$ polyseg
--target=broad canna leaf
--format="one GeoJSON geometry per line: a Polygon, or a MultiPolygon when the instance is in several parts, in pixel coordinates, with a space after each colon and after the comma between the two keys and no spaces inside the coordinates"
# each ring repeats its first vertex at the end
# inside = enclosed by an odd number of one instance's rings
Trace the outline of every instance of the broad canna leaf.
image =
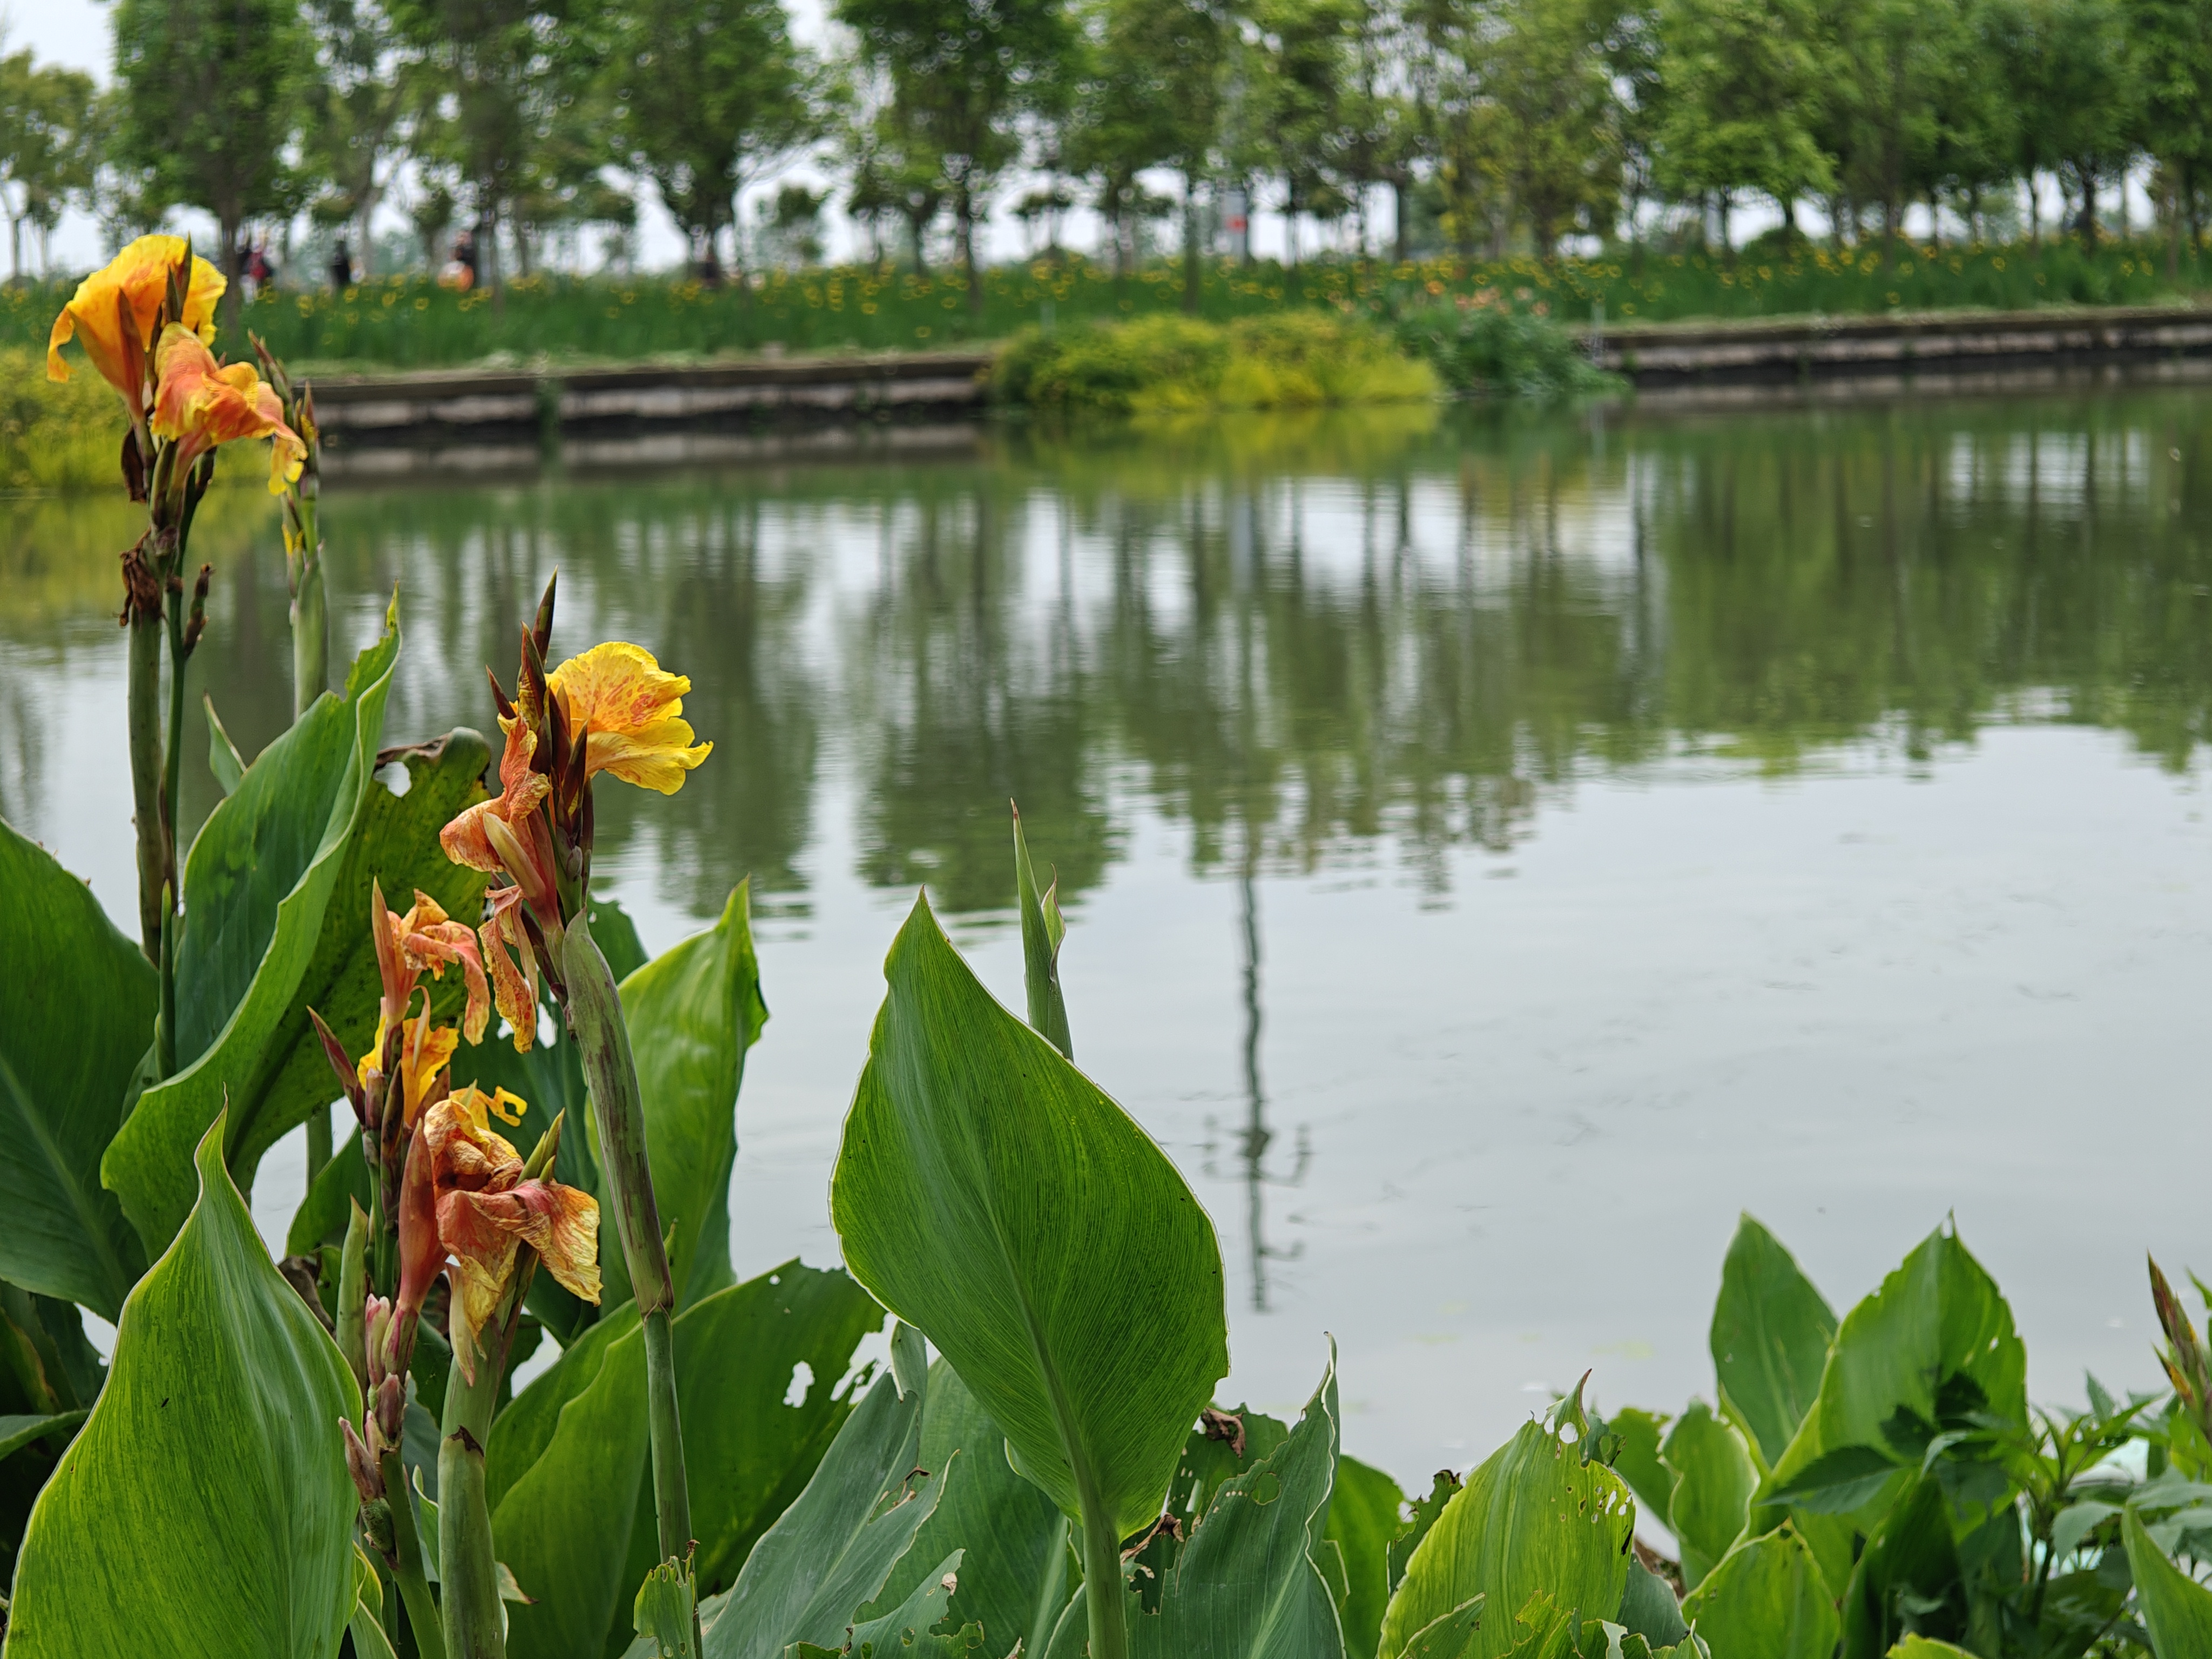
{"type": "Polygon", "coordinates": [[[1683,1603],[1682,1613],[1717,1659],[1832,1659],[1841,1632],[1836,1607],[1812,1550],[1793,1528],[1785,1527],[1737,1545],[1683,1603]]]}
{"type": "Polygon", "coordinates": [[[933,1565],[957,1548],[965,1555],[959,1571],[958,1609],[962,1622],[980,1624],[993,1651],[1006,1650],[1018,1638],[1025,1653],[1042,1654],[1071,1593],[1067,1522],[1048,1496],[1011,1468],[1002,1433],[949,1363],[941,1358],[932,1365],[924,1413],[921,1465],[933,1471],[951,1467],[957,1454],[959,1471],[869,1613],[900,1603],[927,1588],[933,1565]]]}
{"type": "Polygon", "coordinates": [[[1965,1637],[1970,1613],[1944,1492],[1934,1474],[1917,1474],[1876,1524],[1851,1575],[1842,1607],[1843,1659],[1882,1659],[1893,1644],[1914,1630],[1942,1638],[1965,1637]]]}
{"type": "Polygon", "coordinates": [[[1323,1545],[1338,1455],[1340,1417],[1334,1352],[1322,1382],[1282,1446],[1219,1487],[1185,1544],[1163,1589],[1157,1615],[1132,1615],[1130,1627],[1132,1659],[1177,1659],[1190,1653],[1219,1656],[1219,1659],[1341,1659],[1345,1647],[1333,1598],[1315,1558],[1323,1545]]]}
{"type": "MultiPolygon", "coordinates": [[[[276,1139],[337,1093],[305,1012],[311,1001],[366,1047],[356,997],[337,1001],[349,967],[376,983],[368,942],[368,885],[380,858],[349,856],[374,810],[380,836],[407,853],[409,871],[431,875],[422,839],[437,790],[397,798],[374,782],[379,737],[399,640],[394,618],[380,641],[357,658],[343,696],[327,693],[258,757],[196,837],[185,866],[186,922],[178,951],[177,1074],[147,1089],[107,1150],[101,1173],[151,1251],[165,1248],[192,1203],[191,1147],[220,1113],[228,1125],[226,1156],[234,1179],[249,1189],[259,1157],[276,1139]]],[[[465,782],[483,766],[481,739],[469,738],[454,761],[465,782]]],[[[445,874],[422,884],[465,896],[445,874]]],[[[435,823],[428,823],[428,855],[436,855],[435,823]]],[[[374,994],[364,1005],[373,1029],[374,994]]]]}
{"type": "Polygon", "coordinates": [[[1522,1638],[1495,1610],[1524,1607],[1541,1594],[1565,1613],[1579,1618],[1610,1618],[1621,1604],[1635,1506],[1626,1484],[1600,1462],[1583,1462],[1580,1450],[1542,1423],[1531,1422],[1468,1478],[1413,1553],[1384,1619],[1378,1653],[1389,1659],[1405,1650],[1412,1635],[1481,1594],[1492,1612],[1466,1650],[1470,1659],[1498,1659],[1522,1638]]]}
{"type": "Polygon", "coordinates": [[[1373,1659],[1389,1593],[1388,1550],[1390,1540],[1403,1528],[1404,1495],[1392,1477],[1350,1456],[1339,1455],[1325,1537],[1338,1551],[1344,1575],[1344,1592],[1337,1604],[1346,1648],[1353,1659],[1373,1659]]]}
{"type": "Polygon", "coordinates": [[[1090,1506],[1124,1538],[1155,1520],[1186,1435],[1227,1366],[1223,1270],[1212,1225],[1170,1160],[1135,1122],[1045,1040],[994,1002],[946,939],[921,898],[885,963],[889,985],[832,1178],[832,1215],[849,1265],[862,1285],[939,1346],[1005,1431],[1018,1467],[1073,1517],[1090,1506]]]}
{"type": "MultiPolygon", "coordinates": [[[[538,1605],[510,1611],[512,1654],[597,1656],[632,1630],[635,1592],[657,1559],[644,1419],[644,1351],[633,1305],[591,1327],[495,1420],[487,1450],[487,1485],[497,1554],[538,1605]]],[[[732,1584],[757,1538],[800,1494],[851,1409],[834,1391],[862,1336],[882,1324],[882,1312],[842,1272],[813,1270],[794,1261],[709,1297],[679,1316],[674,1326],[678,1391],[698,1550],[695,1566],[702,1594],[732,1584]]]]}
{"type": "MultiPolygon", "coordinates": [[[[1319,1565],[1334,1484],[1339,1427],[1334,1356],[1321,1384],[1286,1439],[1214,1489],[1208,1504],[1155,1588],[1141,1579],[1127,1590],[1131,1659],[1178,1659],[1198,1654],[1212,1659],[1341,1659],[1345,1648],[1332,1595],[1319,1565]]],[[[1087,1583],[1060,1620],[1045,1659],[1081,1659],[1087,1635],[1087,1583]]]]}
{"type": "Polygon", "coordinates": [[[1641,1636],[1654,1651],[1662,1651],[1681,1644],[1688,1633],[1680,1603],[1670,1584],[1632,1555],[1628,1566],[1621,1605],[1614,1620],[1631,1634],[1641,1636]]]}
{"type": "Polygon", "coordinates": [[[141,1054],[152,1041],[158,978],[139,949],[113,927],[85,884],[62,868],[44,849],[0,822],[0,960],[16,966],[7,975],[7,1013],[0,1021],[0,1279],[83,1304],[112,1322],[145,1265],[145,1255],[113,1194],[100,1186],[100,1163],[122,1118],[125,1096],[141,1054]]]}
{"type": "MultiPolygon", "coordinates": [[[[728,1193],[737,1149],[735,1112],[747,1050],[758,1038],[768,1016],[749,925],[749,880],[734,888],[715,927],[686,939],[621,981],[620,994],[637,1065],[654,1188],[663,1224],[673,1236],[670,1265],[681,1306],[688,1306],[730,1285],[728,1193]]],[[[602,1207],[603,1307],[612,1307],[632,1295],[611,1204],[602,1207]]]]}
{"type": "Polygon", "coordinates": [[[1831,1346],[1814,1404],[1753,1500],[1753,1529],[1770,1529],[1788,1512],[1819,1558],[1832,1594],[1840,1597],[1853,1570],[1853,1535],[1871,1532],[1921,1460],[1916,1440],[1967,1415],[2026,1423],[2025,1352],[2004,1297],[1954,1234],[1932,1233],[1842,1323],[1831,1346]],[[1781,1496],[1815,1476],[1826,1482],[1820,1507],[1788,1504],[1781,1496]],[[1869,1494],[1846,1514],[1841,1506],[1858,1494],[1840,1484],[1863,1477],[1869,1494]],[[1883,1455],[1899,1458],[1899,1472],[1884,1478],[1875,1465],[1883,1455]]]}
{"type": "Polygon", "coordinates": [[[1759,1223],[1746,1212],[1727,1253],[1709,1341],[1725,1409],[1748,1433],[1763,1473],[1782,1456],[1819,1392],[1830,1341],[1838,1329],[1835,1316],[1787,1249],[1759,1223]]]}
{"type": "MultiPolygon", "coordinates": [[[[919,1337],[908,1327],[894,1334],[894,1365],[874,1382],[846,1422],[799,1497],[758,1541],[731,1590],[702,1605],[707,1659],[778,1659],[794,1644],[841,1648],[860,1609],[875,1601],[950,1484],[960,1479],[958,1455],[944,1468],[927,1469],[919,1462],[928,1371],[919,1337]]],[[[635,1647],[629,1659],[645,1659],[635,1647]]]]}
{"type": "Polygon", "coordinates": [[[136,1286],[123,1308],[106,1389],[39,1499],[19,1558],[6,1650],[9,1659],[194,1659],[215,1652],[236,1659],[320,1659],[335,1653],[356,1598],[352,1525],[359,1506],[336,1425],[361,1413],[358,1389],[333,1342],[276,1270],[222,1163],[220,1120],[204,1136],[195,1157],[202,1194],[173,1245],[136,1286]]]}
{"type": "Polygon", "coordinates": [[[1716,1416],[1702,1401],[1692,1401],[1670,1431],[1664,1446],[1664,1458],[1675,1474],[1669,1505],[1670,1525],[1680,1542],[1685,1589],[1694,1589],[1742,1533],[1759,1476],[1737,1430],[1716,1416]]]}
{"type": "Polygon", "coordinates": [[[2212,1591],[2181,1572],[2150,1538],[2141,1519],[2131,1510],[2123,1522],[2124,1546],[2142,1620],[2148,1628],[2156,1659],[2193,1659],[2212,1652],[2212,1591]]]}

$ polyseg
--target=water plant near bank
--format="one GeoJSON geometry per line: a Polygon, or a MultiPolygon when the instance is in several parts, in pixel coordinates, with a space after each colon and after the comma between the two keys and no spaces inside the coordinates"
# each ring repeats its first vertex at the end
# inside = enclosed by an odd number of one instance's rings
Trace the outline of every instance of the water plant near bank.
{"type": "Polygon", "coordinates": [[[399,617],[235,775],[185,855],[169,981],[51,854],[0,825],[0,956],[18,963],[0,1034],[0,1521],[12,1559],[4,1653],[635,1656],[936,1655],[1255,1659],[1759,1659],[2203,1654],[2212,1639],[2212,1363],[2178,1295],[2153,1268],[2169,1392],[2037,1408],[2010,1308],[1954,1229],[1938,1229],[1841,1317],[1769,1232],[1747,1217],[1720,1267],[1711,1396],[1668,1413],[1601,1407],[1589,1377],[1486,1458],[1413,1494],[1344,1451],[1335,1355],[1315,1334],[1316,1387],[1294,1422],[1231,1405],[1222,1260],[1212,1224],[1172,1160],[1075,1060],[1085,1025],[1059,975],[1066,921],[1014,820],[1005,881],[1021,921],[1025,1019],[994,1001],[919,897],[893,940],[829,1196],[842,1267],[782,1266],[733,1283],[727,1210],[745,1056],[768,1019],[742,884],[712,927],[648,961],[621,911],[592,889],[595,791],[608,780],[672,794],[712,755],[684,714],[688,683],[636,645],[606,641],[562,657],[550,588],[483,705],[497,732],[387,741],[399,617]],[[244,1200],[267,1147],[340,1099],[354,1127],[310,1175],[279,1261],[259,1243],[244,1200]],[[105,1364],[85,1337],[85,1310],[117,1326],[105,1364]],[[559,1356],[520,1389],[514,1368],[547,1341],[559,1356]],[[169,1006],[175,1066],[157,1064],[169,1006]]]}

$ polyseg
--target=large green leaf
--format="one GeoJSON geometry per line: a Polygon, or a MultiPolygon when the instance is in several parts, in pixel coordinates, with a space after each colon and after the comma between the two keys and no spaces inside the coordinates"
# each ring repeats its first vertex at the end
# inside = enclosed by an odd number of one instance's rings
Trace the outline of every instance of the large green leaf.
{"type": "MultiPolygon", "coordinates": [[[[1635,1506],[1626,1486],[1601,1463],[1583,1462],[1580,1451],[1542,1423],[1531,1422],[1468,1477],[1415,1550],[1385,1616],[1378,1652],[1386,1659],[1400,1654],[1413,1634],[1480,1594],[1492,1610],[1523,1607],[1539,1594],[1549,1595],[1559,1607],[1591,1618],[1610,1618],[1621,1604],[1635,1506]]],[[[1483,1623],[1466,1651],[1471,1659],[1496,1659],[1516,1640],[1509,1621],[1494,1616],[1483,1623]]]]}
{"type": "Polygon", "coordinates": [[[2143,1621],[2149,1632],[2156,1659],[2199,1659],[2212,1652],[2212,1592],[2180,1571],[2149,1537],[2141,1519],[2130,1510],[2123,1522],[2125,1551],[2143,1621]]]}
{"type": "MultiPolygon", "coordinates": [[[[735,1110],[747,1049],[757,1040],[767,1016],[749,924],[749,880],[735,887],[716,926],[679,944],[623,980],[619,992],[637,1064],[654,1190],[663,1225],[673,1233],[670,1267],[683,1307],[730,1285],[728,1193],[737,1148],[735,1110]]],[[[603,1307],[614,1305],[630,1297],[625,1260],[614,1231],[614,1206],[602,1210],[603,1307]]]]}
{"type": "Polygon", "coordinates": [[[1809,1547],[1794,1528],[1786,1527],[1738,1544],[1683,1603],[1682,1612],[1716,1659],[1832,1659],[1839,1637],[1839,1623],[1832,1596],[1809,1547]]]}
{"type": "Polygon", "coordinates": [[[919,1338],[905,1328],[894,1335],[894,1367],[873,1383],[840,1431],[802,1493],[757,1543],[732,1590],[702,1604],[707,1659],[776,1659],[795,1643],[841,1647],[860,1608],[873,1602],[949,1486],[962,1478],[958,1455],[945,1468],[926,1470],[920,1462],[927,1372],[919,1338]]]}
{"type": "Polygon", "coordinates": [[[921,1466],[943,1471],[957,1457],[958,1473],[878,1599],[877,1607],[894,1607],[927,1585],[934,1564],[955,1548],[963,1551],[958,1591],[960,1619],[981,1624],[992,1652],[1005,1652],[1018,1638],[1025,1653],[1041,1654],[1069,1596],[1067,1522],[1048,1496],[1010,1467],[1002,1432],[947,1360],[932,1365],[923,1422],[921,1466]]]}
{"type": "Polygon", "coordinates": [[[1897,1457],[1900,1472],[1881,1483],[1848,1514],[1835,1512],[1856,1493],[1814,1507],[1802,1504],[1789,1510],[1819,1558],[1832,1592],[1840,1595],[1853,1567],[1853,1535],[1869,1532],[1907,1480],[1904,1467],[1918,1463],[1918,1442],[1965,1409],[2019,1424],[2026,1422],[2025,1352],[2003,1297],[1954,1234],[1932,1233],[1846,1317],[1832,1343],[1815,1402],[1754,1500],[1753,1528],[1769,1528],[1782,1517],[1777,1497],[1827,1469],[1849,1477],[1842,1454],[1881,1453],[1897,1457]]]}
{"type": "Polygon", "coordinates": [[[1830,1342],[1838,1328],[1835,1315],[1786,1249],[1756,1219],[1745,1212],[1726,1255],[1709,1341],[1724,1406],[1750,1436],[1762,1469],[1771,1467],[1783,1455],[1817,1395],[1830,1342]]]}
{"type": "Polygon", "coordinates": [[[37,1291],[83,1303],[112,1322],[146,1263],[139,1241],[100,1179],[100,1162],[121,1119],[125,1094],[140,1056],[152,1040],[159,981],[141,951],[112,925],[86,884],[64,870],[44,849],[0,822],[0,961],[9,962],[7,1017],[0,1021],[0,1278],[37,1291]]]}
{"type": "MultiPolygon", "coordinates": [[[[350,957],[366,949],[368,868],[341,891],[353,843],[374,799],[386,800],[411,854],[428,801],[392,797],[373,781],[383,714],[398,646],[395,609],[383,638],[356,660],[343,697],[326,693],[258,757],[197,836],[185,866],[185,923],[178,951],[177,1074],[147,1089],[109,1146],[100,1172],[151,1251],[166,1247],[192,1203],[191,1148],[220,1114],[228,1125],[226,1158],[235,1179],[248,1188],[261,1152],[335,1092],[304,1010],[311,997],[328,1003],[350,957]],[[335,915],[334,954],[325,953],[326,915],[335,915]],[[342,945],[349,927],[360,944],[342,945]]],[[[331,1004],[333,1018],[356,1012],[331,1004]]]]}
{"type": "Polygon", "coordinates": [[[334,1652],[356,1599],[352,1524],[360,1503],[347,1472],[338,1419],[360,1416],[360,1394],[334,1343],[276,1272],[224,1166],[219,1121],[196,1152],[202,1195],[173,1245],[133,1289],[122,1310],[108,1381],[95,1408],[40,1498],[19,1559],[6,1651],[9,1659],[193,1659],[216,1653],[237,1659],[319,1659],[334,1652]]]}
{"type": "Polygon", "coordinates": [[[1740,1435],[1732,1425],[1715,1417],[1703,1401],[1693,1400],[1674,1426],[1665,1443],[1664,1458],[1675,1474],[1669,1507],[1670,1524],[1680,1543],[1685,1588],[1693,1590],[1742,1533],[1759,1474],[1740,1435]]]}
{"type": "Polygon", "coordinates": [[[1627,1407],[1607,1419],[1607,1426],[1619,1437],[1619,1445],[1611,1467],[1626,1481],[1649,1520],[1668,1527],[1674,1475],[1662,1462],[1661,1445],[1670,1419],[1635,1407],[1627,1407]]]}
{"type": "Polygon", "coordinates": [[[1388,1568],[1388,1545],[1407,1524],[1402,1518],[1405,1496],[1391,1476],[1353,1458],[1340,1455],[1325,1536],[1337,1548],[1344,1574],[1344,1592],[1338,1607],[1346,1648],[1353,1659],[1373,1659],[1390,1589],[1388,1568]]]}
{"type": "Polygon", "coordinates": [[[532,1604],[509,1608],[508,1653],[517,1659],[601,1659],[614,1632],[628,1632],[637,1579],[629,1575],[631,1536],[647,1453],[642,1332],[633,1317],[592,1327],[589,1341],[568,1352],[496,1419],[487,1447],[487,1500],[491,1509],[495,1556],[507,1565],[532,1604]],[[547,1442],[525,1462],[515,1444],[544,1431],[550,1417],[547,1442]]]}
{"type": "Polygon", "coordinates": [[[1941,1485],[1932,1474],[1917,1475],[1875,1526],[1854,1570],[1843,1601],[1843,1659],[1881,1659],[1896,1640],[1914,1631],[1945,1638],[1966,1636],[1969,1613],[1959,1555],[1941,1485]]]}
{"type": "Polygon", "coordinates": [[[889,985],[832,1178],[832,1215],[854,1274],[899,1316],[919,1327],[952,1363],[1006,1434],[1019,1468],[1074,1517],[1090,1507],[1124,1537],[1156,1519],[1186,1433],[1227,1366],[1224,1278],[1213,1227],[1167,1157],[1134,1121],[1046,1041],[993,1000],[939,928],[921,898],[885,963],[889,985]]]}
{"type": "MultiPolygon", "coordinates": [[[[635,1589],[657,1557],[647,1484],[649,1454],[642,1417],[644,1352],[633,1308],[594,1325],[495,1420],[487,1451],[487,1487],[498,1554],[538,1605],[511,1613],[514,1654],[595,1656],[629,1644],[635,1589]]],[[[834,1392],[863,1335],[882,1324],[882,1312],[842,1272],[814,1270],[794,1261],[702,1300],[678,1317],[674,1328],[678,1389],[702,1592],[732,1583],[757,1538],[805,1488],[850,1409],[834,1392]]]]}
{"type": "Polygon", "coordinates": [[[1058,966],[1059,952],[1066,928],[1057,902],[1057,878],[1040,891],[1027,850],[1018,807],[1013,813],[1013,836],[1016,861],[1018,908],[1024,956],[1024,980],[1029,1024],[1066,1057],[1073,1060],[1072,1036],[1058,966]]]}
{"type": "Polygon", "coordinates": [[[1340,1413],[1334,1355],[1322,1382],[1286,1441],[1273,1453],[1220,1486],[1185,1543],[1161,1593],[1157,1616],[1132,1613],[1129,1624],[1132,1659],[1177,1659],[1201,1654],[1221,1659],[1341,1659],[1345,1647],[1332,1595],[1314,1559],[1327,1524],[1338,1449],[1340,1413]]]}

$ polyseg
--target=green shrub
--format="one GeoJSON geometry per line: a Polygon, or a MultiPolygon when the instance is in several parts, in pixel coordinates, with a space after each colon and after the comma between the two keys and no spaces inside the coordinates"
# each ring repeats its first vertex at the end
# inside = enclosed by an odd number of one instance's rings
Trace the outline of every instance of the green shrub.
{"type": "Polygon", "coordinates": [[[1311,408],[1427,401],[1437,394],[1437,379],[1425,364],[1400,353],[1384,331],[1364,321],[1309,308],[1239,319],[1224,325],[1179,315],[1155,315],[1116,324],[1083,325],[1049,334],[1025,332],[1002,351],[994,369],[994,392],[1005,403],[1040,409],[1167,416],[1211,410],[1311,408]]]}
{"type": "Polygon", "coordinates": [[[1426,301],[1407,308],[1398,319],[1395,335],[1401,350],[1431,365],[1444,385],[1455,393],[1469,396],[1509,396],[1540,401],[1614,389],[1620,382],[1589,362],[1576,337],[1535,308],[1517,306],[1487,289],[1474,295],[1426,301]]]}
{"type": "Polygon", "coordinates": [[[119,445],[127,418],[115,392],[73,352],[71,380],[58,385],[46,380],[43,352],[23,347],[0,347],[0,491],[16,492],[120,485],[119,445]]]}

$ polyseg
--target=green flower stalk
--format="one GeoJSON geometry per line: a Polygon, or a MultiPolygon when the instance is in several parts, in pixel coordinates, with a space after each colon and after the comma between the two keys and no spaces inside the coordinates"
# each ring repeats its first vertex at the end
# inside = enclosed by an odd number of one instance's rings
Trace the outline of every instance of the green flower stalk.
{"type": "Polygon", "coordinates": [[[492,682],[505,740],[497,797],[469,808],[441,831],[441,843],[454,861],[506,878],[488,891],[482,938],[497,1006],[521,1050],[535,1041],[538,975],[544,974],[575,1039],[591,1096],[606,1201],[611,1203],[642,1324],[659,1552],[663,1561],[687,1559],[693,1542],[672,1341],[676,1296],[653,1184],[641,1097],[617,988],[609,965],[590,933],[586,913],[593,818],[592,785],[600,773],[672,795],[713,746],[696,743],[680,711],[690,680],[662,671],[650,653],[629,643],[604,643],[547,672],[556,587],[550,582],[533,625],[525,629],[514,701],[492,682]]]}
{"type": "Polygon", "coordinates": [[[61,349],[71,339],[123,399],[129,422],[119,453],[123,482],[131,500],[149,506],[149,528],[123,556],[125,599],[121,621],[129,630],[127,725],[137,831],[142,945],[161,969],[161,987],[155,1052],[160,1076],[175,1070],[174,962],[183,889],[177,848],[185,666],[204,626],[210,568],[203,565],[187,595],[188,545],[193,515],[212,478],[216,447],[240,439],[272,437],[272,488],[297,475],[305,447],[284,421],[276,398],[246,365],[225,367],[209,351],[215,307],[225,287],[224,278],[181,237],[141,237],[81,284],[52,326],[46,368],[50,380],[66,381],[72,373],[61,349]],[[159,710],[159,682],[166,642],[169,690],[166,733],[159,710]]]}

